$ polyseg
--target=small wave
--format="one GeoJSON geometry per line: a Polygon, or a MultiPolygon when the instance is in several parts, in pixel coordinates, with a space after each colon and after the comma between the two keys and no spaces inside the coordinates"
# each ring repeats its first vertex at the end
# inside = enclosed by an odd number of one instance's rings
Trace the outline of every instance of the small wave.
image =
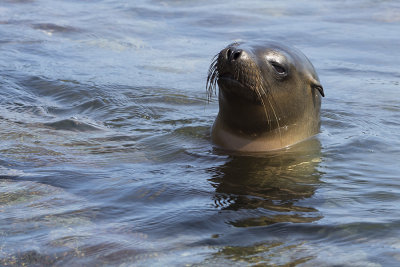
{"type": "Polygon", "coordinates": [[[102,130],[102,127],[92,122],[86,122],[80,121],[75,118],[68,118],[70,119],[65,119],[59,120],[54,122],[44,123],[45,126],[52,128],[56,130],[64,130],[81,132],[96,131],[102,130]]]}
{"type": "Polygon", "coordinates": [[[25,171],[14,169],[8,168],[1,166],[0,167],[0,178],[11,177],[18,177],[27,176],[31,175],[28,173],[23,172],[25,171]]]}
{"type": "Polygon", "coordinates": [[[33,29],[35,29],[40,30],[49,35],[51,35],[54,33],[70,33],[79,31],[77,29],[70,26],[61,26],[56,24],[50,23],[36,23],[31,25],[33,29]]]}

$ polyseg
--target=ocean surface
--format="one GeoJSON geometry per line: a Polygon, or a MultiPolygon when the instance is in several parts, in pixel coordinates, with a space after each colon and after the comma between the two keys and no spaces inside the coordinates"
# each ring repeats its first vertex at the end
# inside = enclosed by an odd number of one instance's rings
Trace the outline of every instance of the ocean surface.
{"type": "Polygon", "coordinates": [[[216,1],[96,0],[0,0],[0,266],[376,266],[400,266],[400,2],[363,0],[345,1],[216,1]],[[317,136],[287,149],[268,153],[250,154],[228,153],[215,148],[210,141],[210,128],[218,111],[217,96],[207,102],[206,81],[208,68],[214,55],[231,42],[261,39],[273,40],[301,49],[314,64],[326,94],[322,100],[321,131],[317,136]]]}

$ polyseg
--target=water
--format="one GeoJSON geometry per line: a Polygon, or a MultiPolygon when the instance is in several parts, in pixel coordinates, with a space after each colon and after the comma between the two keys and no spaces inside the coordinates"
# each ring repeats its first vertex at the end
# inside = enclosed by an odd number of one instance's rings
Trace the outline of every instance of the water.
{"type": "Polygon", "coordinates": [[[62,266],[81,265],[96,266],[269,265],[330,266],[398,266],[400,262],[400,185],[398,166],[400,155],[400,86],[399,57],[400,4],[396,1],[250,1],[213,3],[209,1],[128,1],[4,0],[0,5],[0,265],[62,266]],[[208,67],[214,54],[234,40],[270,39],[297,47],[308,56],[316,68],[326,93],[322,104],[321,133],[314,138],[284,151],[253,155],[228,154],[211,146],[209,131],[218,110],[216,97],[208,104],[205,86],[208,67]]]}

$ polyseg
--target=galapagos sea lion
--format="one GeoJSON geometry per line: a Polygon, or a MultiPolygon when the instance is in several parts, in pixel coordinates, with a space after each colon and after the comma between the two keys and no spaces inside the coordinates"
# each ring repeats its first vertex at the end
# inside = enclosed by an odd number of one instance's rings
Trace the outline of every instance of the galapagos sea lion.
{"type": "Polygon", "coordinates": [[[272,41],[264,41],[262,42],[232,43],[218,53],[212,62],[209,70],[206,86],[209,98],[214,94],[218,84],[219,112],[212,127],[212,141],[219,147],[229,150],[251,152],[260,152],[281,149],[299,142],[312,136],[319,132],[321,99],[325,94],[312,64],[301,51],[272,41]]]}

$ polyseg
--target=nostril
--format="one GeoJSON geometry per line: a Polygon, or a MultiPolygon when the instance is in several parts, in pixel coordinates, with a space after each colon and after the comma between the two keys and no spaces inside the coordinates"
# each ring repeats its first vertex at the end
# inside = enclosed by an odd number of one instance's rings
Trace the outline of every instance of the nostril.
{"type": "Polygon", "coordinates": [[[232,53],[231,49],[228,49],[226,54],[228,59],[230,58],[232,53]]]}
{"type": "Polygon", "coordinates": [[[241,55],[242,54],[242,50],[236,50],[233,54],[233,60],[237,60],[241,55]]]}

